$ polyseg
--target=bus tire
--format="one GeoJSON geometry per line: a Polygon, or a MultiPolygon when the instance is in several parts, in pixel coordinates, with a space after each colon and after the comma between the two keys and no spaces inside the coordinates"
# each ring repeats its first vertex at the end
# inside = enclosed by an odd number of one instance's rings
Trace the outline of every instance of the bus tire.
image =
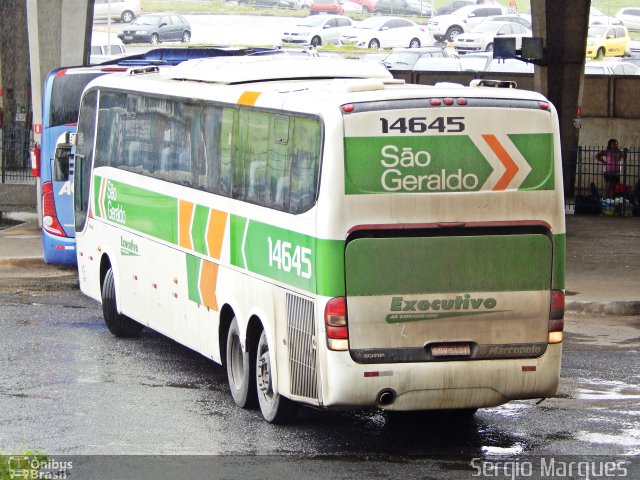
{"type": "Polygon", "coordinates": [[[104,320],[107,327],[110,332],[117,337],[124,338],[133,338],[138,337],[145,326],[122,314],[118,313],[116,301],[116,292],[113,271],[110,267],[104,278],[102,289],[102,307],[104,320]]]}
{"type": "Polygon", "coordinates": [[[231,393],[235,403],[241,408],[249,408],[255,405],[255,385],[253,381],[254,376],[255,362],[251,361],[250,348],[243,352],[238,322],[235,316],[232,321],[228,332],[226,346],[226,365],[228,381],[231,393]]]}
{"type": "Polygon", "coordinates": [[[288,399],[273,391],[273,378],[271,374],[271,365],[270,352],[266,334],[263,329],[259,340],[256,355],[256,384],[258,401],[262,415],[267,422],[275,424],[285,423],[293,419],[297,413],[298,405],[288,399]]]}

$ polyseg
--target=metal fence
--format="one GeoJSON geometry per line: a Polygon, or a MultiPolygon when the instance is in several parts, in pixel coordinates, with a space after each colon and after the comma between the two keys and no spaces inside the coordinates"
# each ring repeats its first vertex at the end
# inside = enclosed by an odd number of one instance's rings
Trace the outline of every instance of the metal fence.
{"type": "Polygon", "coordinates": [[[596,159],[596,154],[607,147],[585,146],[579,146],[577,153],[577,159],[575,167],[575,183],[573,187],[573,192],[566,192],[565,209],[567,213],[584,214],[597,214],[631,216],[640,216],[640,150],[629,150],[620,167],[620,179],[616,186],[613,198],[608,198],[604,174],[604,165],[596,159]]]}
{"type": "Polygon", "coordinates": [[[31,144],[31,129],[22,127],[0,127],[0,147],[1,183],[35,184],[36,180],[31,174],[29,151],[31,144]]]}

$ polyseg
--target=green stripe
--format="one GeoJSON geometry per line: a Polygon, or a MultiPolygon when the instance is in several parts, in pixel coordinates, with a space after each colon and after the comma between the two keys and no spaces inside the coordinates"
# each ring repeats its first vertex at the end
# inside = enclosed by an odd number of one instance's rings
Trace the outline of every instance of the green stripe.
{"type": "Polygon", "coordinates": [[[187,254],[186,256],[186,263],[188,286],[188,296],[190,300],[199,304],[202,303],[199,290],[199,281],[201,264],[202,260],[198,257],[187,254]]]}
{"type": "Polygon", "coordinates": [[[337,296],[344,295],[344,279],[343,242],[335,240],[320,240],[311,236],[259,222],[232,215],[230,223],[231,229],[231,264],[283,283],[300,288],[309,292],[325,296],[337,296]],[[246,226],[247,230],[243,256],[243,238],[246,226]],[[243,264],[246,256],[247,265],[243,264]]]}
{"type": "Polygon", "coordinates": [[[195,209],[193,222],[191,231],[193,242],[193,249],[197,252],[206,255],[208,254],[206,242],[206,231],[208,223],[208,218],[210,209],[200,205],[196,205],[195,209]]]}
{"type": "Polygon", "coordinates": [[[554,167],[553,169],[554,158],[553,135],[549,133],[533,135],[529,134],[515,134],[509,135],[509,138],[531,166],[531,171],[518,190],[554,190],[554,167]]]}
{"type": "Polygon", "coordinates": [[[550,289],[551,283],[551,272],[552,242],[545,235],[486,235],[486,236],[382,238],[358,239],[349,243],[346,250],[347,294],[360,296],[377,295],[457,292],[537,291],[550,289]]]}

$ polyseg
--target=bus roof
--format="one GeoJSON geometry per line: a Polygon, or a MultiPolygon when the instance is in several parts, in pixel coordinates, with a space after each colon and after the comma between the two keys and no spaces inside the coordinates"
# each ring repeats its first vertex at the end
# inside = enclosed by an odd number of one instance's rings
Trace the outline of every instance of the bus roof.
{"type": "Polygon", "coordinates": [[[166,76],[173,79],[198,81],[211,83],[234,84],[262,81],[319,79],[334,78],[372,78],[393,80],[391,73],[381,64],[370,62],[358,62],[351,60],[336,58],[278,57],[276,63],[274,57],[258,56],[256,57],[224,57],[195,59],[184,62],[174,68],[164,70],[166,76]]]}

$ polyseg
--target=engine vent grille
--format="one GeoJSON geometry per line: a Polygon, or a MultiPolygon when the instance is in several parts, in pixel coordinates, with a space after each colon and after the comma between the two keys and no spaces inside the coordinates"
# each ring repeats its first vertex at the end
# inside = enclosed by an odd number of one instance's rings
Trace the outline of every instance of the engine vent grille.
{"type": "Polygon", "coordinates": [[[316,358],[316,335],[313,302],[304,298],[287,293],[287,307],[290,356],[291,388],[291,394],[313,399],[318,399],[318,392],[316,358]]]}

